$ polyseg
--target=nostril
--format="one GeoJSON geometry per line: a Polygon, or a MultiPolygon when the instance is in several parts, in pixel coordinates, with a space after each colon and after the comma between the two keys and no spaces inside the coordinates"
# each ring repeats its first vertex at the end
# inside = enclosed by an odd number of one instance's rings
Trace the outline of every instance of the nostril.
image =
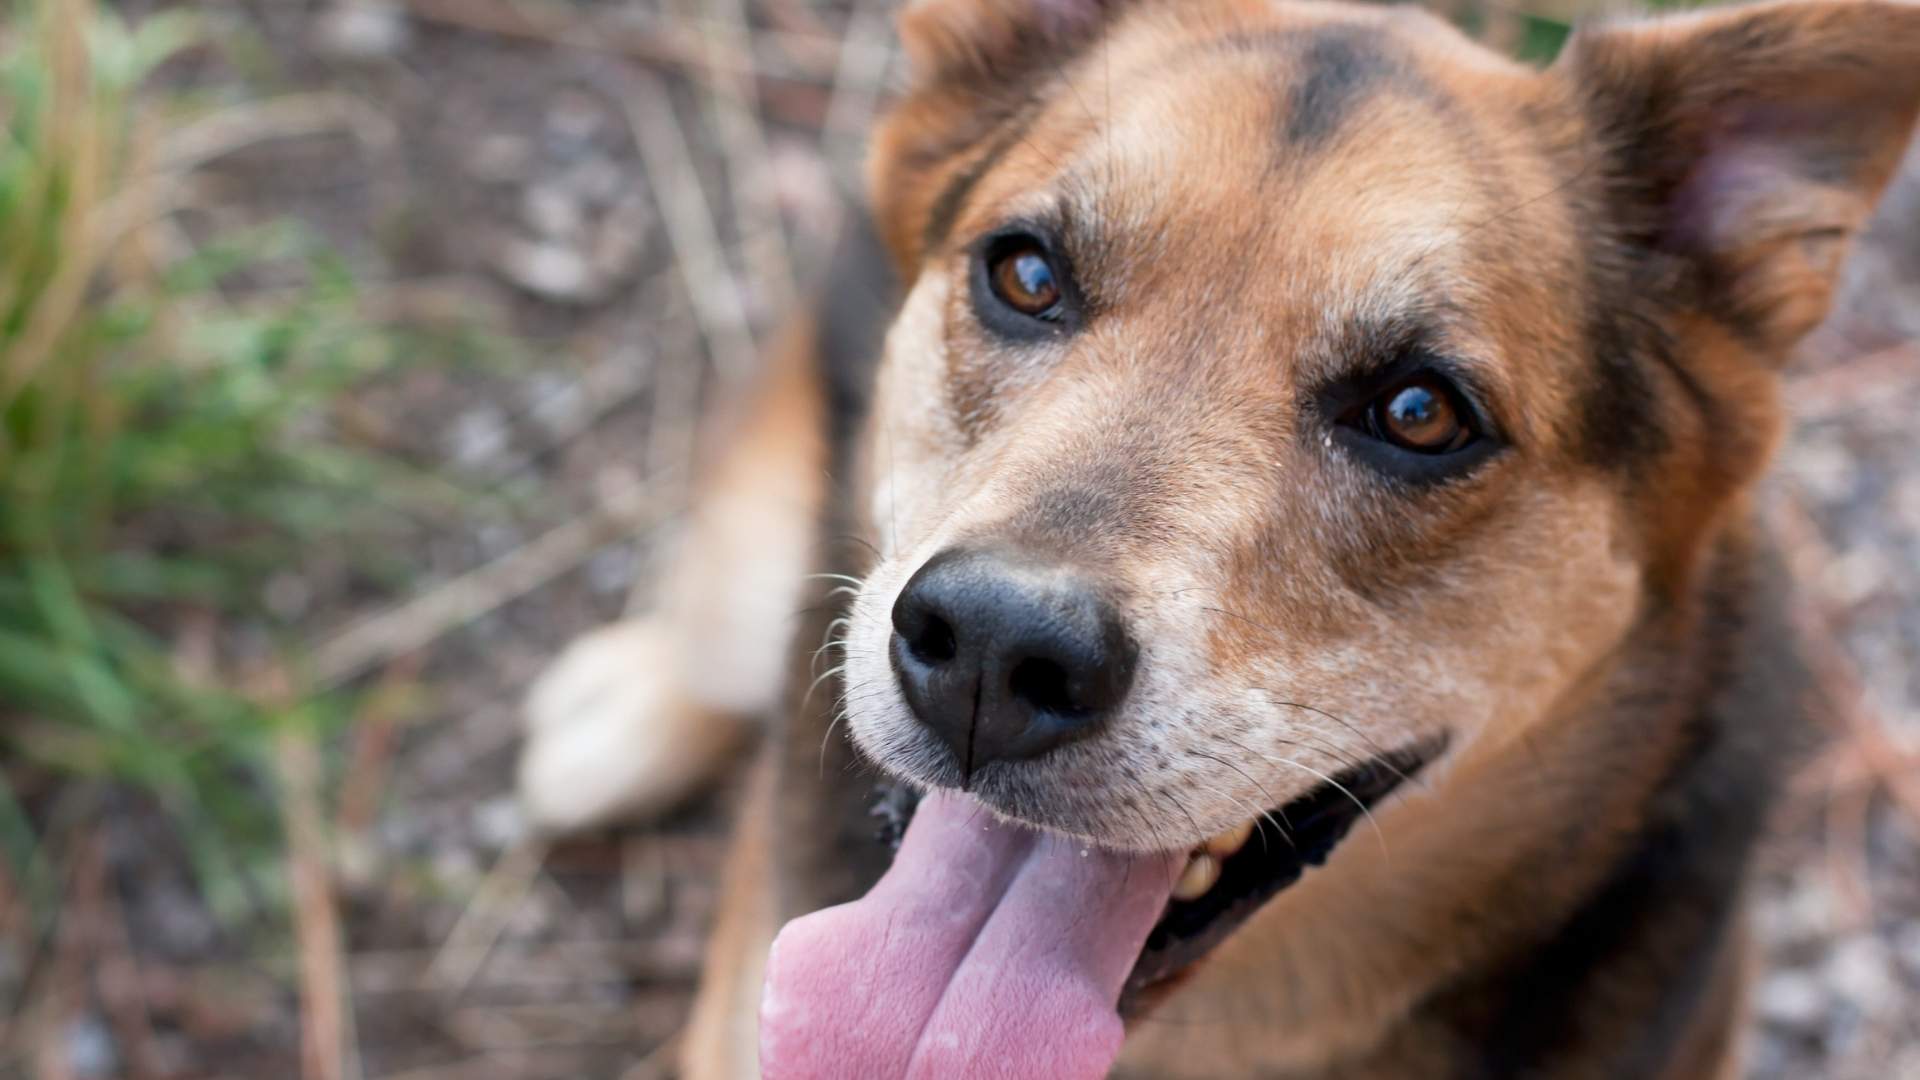
{"type": "Polygon", "coordinates": [[[957,641],[952,626],[945,620],[936,615],[927,614],[921,627],[907,639],[908,648],[914,657],[923,663],[930,665],[942,664],[953,659],[957,653],[957,641]]]}
{"type": "Polygon", "coordinates": [[[1081,709],[1070,691],[1068,672],[1060,663],[1041,658],[1027,658],[1016,664],[1009,676],[1009,689],[1014,697],[1041,711],[1055,713],[1071,713],[1081,709]]]}

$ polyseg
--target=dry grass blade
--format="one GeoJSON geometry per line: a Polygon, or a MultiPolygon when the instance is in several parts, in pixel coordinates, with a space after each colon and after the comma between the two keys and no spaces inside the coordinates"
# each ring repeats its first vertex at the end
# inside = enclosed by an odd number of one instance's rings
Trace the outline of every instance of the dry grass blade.
{"type": "Polygon", "coordinates": [[[33,1063],[26,1073],[47,1080],[69,1080],[75,1076],[65,1038],[86,1001],[89,924],[84,879],[87,869],[83,855],[99,843],[100,829],[90,816],[87,823],[75,827],[64,872],[60,912],[44,970],[33,975],[31,989],[24,999],[25,1013],[10,1026],[23,1036],[17,1053],[33,1063]]]}
{"type": "Polygon", "coordinates": [[[609,540],[629,534],[654,519],[657,500],[637,495],[630,498],[607,500],[594,512],[572,519],[515,551],[354,625],[321,644],[313,653],[314,679],[321,689],[335,688],[394,658],[422,649],[446,633],[546,583],[583,562],[609,540]]]}
{"type": "Polygon", "coordinates": [[[713,50],[671,34],[637,29],[585,12],[573,4],[512,2],[501,0],[400,0],[409,13],[422,21],[487,34],[622,56],[653,65],[670,68],[707,81],[769,73],[784,79],[822,81],[830,76],[830,66],[807,63],[808,49],[789,49],[790,63],[770,72],[752,55],[732,49],[713,50]]]}
{"type": "MultiPolygon", "coordinates": [[[[766,134],[754,106],[756,98],[753,74],[745,71],[710,83],[709,99],[722,152],[726,156],[733,209],[742,221],[741,231],[751,278],[768,291],[769,307],[784,311],[792,305],[796,289],[794,270],[778,208],[773,197],[774,186],[766,134]]],[[[740,0],[703,0],[703,4],[720,17],[705,24],[704,42],[710,51],[751,55],[751,32],[740,0]]]]}
{"type": "Polygon", "coordinates": [[[336,825],[341,836],[355,839],[369,829],[377,815],[392,761],[394,740],[408,696],[424,664],[424,657],[417,652],[403,655],[389,665],[379,685],[351,726],[349,761],[337,800],[336,825]]]}
{"type": "Polygon", "coordinates": [[[682,1038],[681,1033],[676,1033],[666,1039],[622,1074],[621,1080],[666,1080],[676,1075],[676,1064],[682,1038]]]}
{"type": "Polygon", "coordinates": [[[288,841],[288,871],[299,960],[303,1075],[314,1080],[348,1080],[359,1075],[348,982],[346,978],[339,914],[335,904],[329,853],[319,795],[321,781],[319,756],[311,734],[289,726],[278,736],[275,763],[281,787],[281,808],[288,841]]]}
{"type": "MultiPolygon", "coordinates": [[[[47,113],[34,158],[42,166],[26,182],[42,214],[54,221],[53,233],[68,241],[47,278],[34,287],[11,276],[28,272],[17,255],[0,285],[0,311],[9,311],[31,291],[32,301],[21,329],[9,333],[0,362],[0,409],[6,408],[52,358],[57,342],[76,319],[109,245],[100,208],[111,198],[113,160],[122,138],[117,112],[94,93],[94,72],[85,37],[91,18],[90,5],[74,0],[38,13],[45,21],[43,43],[47,59],[47,113]]],[[[31,218],[34,212],[22,206],[20,217],[31,218]]]]}
{"type": "Polygon", "coordinates": [[[851,13],[840,51],[827,110],[822,127],[831,164],[851,188],[858,191],[864,144],[885,89],[885,77],[893,58],[890,15],[873,3],[859,3],[851,13]]]}
{"type": "Polygon", "coordinates": [[[231,106],[169,134],[160,147],[158,167],[169,172],[185,172],[267,140],[308,137],[348,131],[371,147],[391,146],[398,136],[392,122],[377,110],[353,96],[332,91],[290,95],[257,103],[231,106]]]}
{"type": "Polygon", "coordinates": [[[484,964],[518,904],[525,897],[543,868],[547,850],[545,842],[537,839],[513,847],[499,858],[468,904],[429,968],[427,982],[447,993],[457,995],[468,986],[484,964]]]}
{"type": "Polygon", "coordinates": [[[652,186],[687,297],[720,376],[731,383],[750,371],[756,350],[743,297],[724,256],[712,208],[693,164],[693,151],[662,82],[643,73],[633,73],[633,85],[622,95],[634,140],[652,186]]]}

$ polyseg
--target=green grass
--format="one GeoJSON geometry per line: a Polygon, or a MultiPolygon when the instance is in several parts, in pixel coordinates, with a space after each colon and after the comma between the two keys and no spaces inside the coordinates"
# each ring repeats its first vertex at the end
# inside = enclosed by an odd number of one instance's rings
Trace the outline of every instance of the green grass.
{"type": "Polygon", "coordinates": [[[0,42],[0,753],[0,848],[14,881],[45,886],[49,870],[24,799],[7,782],[30,776],[37,790],[97,780],[138,789],[174,817],[217,907],[233,908],[249,888],[249,867],[279,836],[262,764],[273,735],[287,724],[329,725],[348,712],[349,700],[300,691],[300,635],[263,600],[272,577],[314,551],[351,552],[363,564],[416,512],[447,495],[433,482],[336,434],[335,407],[375,382],[436,352],[360,317],[349,275],[315,243],[286,227],[226,237],[169,263],[151,240],[174,180],[157,166],[164,95],[141,91],[155,68],[196,37],[189,21],[163,16],[133,29],[83,0],[17,1],[0,42]],[[217,671],[196,670],[176,657],[176,639],[191,615],[216,627],[217,671]],[[266,266],[303,284],[230,304],[225,285],[266,266]]]}

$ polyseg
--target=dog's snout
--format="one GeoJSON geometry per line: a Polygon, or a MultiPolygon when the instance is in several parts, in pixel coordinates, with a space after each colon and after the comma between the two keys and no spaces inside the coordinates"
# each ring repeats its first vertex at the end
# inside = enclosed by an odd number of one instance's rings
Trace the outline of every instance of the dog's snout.
{"type": "Polygon", "coordinates": [[[908,582],[893,607],[892,665],[913,714],[951,748],[964,773],[990,762],[1031,758],[1094,731],[1128,692],[1137,652],[1113,606],[1077,570],[1019,551],[948,549],[927,562],[908,582]]]}

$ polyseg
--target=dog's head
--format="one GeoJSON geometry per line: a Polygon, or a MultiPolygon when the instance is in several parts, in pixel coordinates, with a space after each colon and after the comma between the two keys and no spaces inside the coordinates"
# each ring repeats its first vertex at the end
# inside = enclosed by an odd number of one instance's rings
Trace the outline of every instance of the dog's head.
{"type": "Polygon", "coordinates": [[[870,183],[879,223],[911,285],[887,346],[871,446],[872,522],[885,554],[860,593],[849,636],[848,713],[853,738],[881,766],[927,784],[966,788],[1009,815],[1127,849],[1189,846],[1387,749],[1466,745],[1520,736],[1616,647],[1643,611],[1684,591],[1716,519],[1763,463],[1779,429],[1775,375],[1789,347],[1824,314],[1837,265],[1904,148],[1920,95],[1915,8],[1876,0],[1794,3],[1585,31],[1545,73],[1506,62],[1422,12],[1300,2],[1102,3],[1097,0],[925,0],[903,22],[918,81],[880,130],[870,183]]]}
{"type": "Polygon", "coordinates": [[[870,443],[871,526],[884,553],[859,591],[846,636],[846,717],[853,739],[882,769],[934,788],[962,788],[1009,818],[1122,851],[1187,851],[1335,784],[1365,799],[1386,774],[1523,740],[1582,691],[1648,613],[1688,604],[1708,545],[1777,440],[1777,372],[1790,348],[1825,312],[1839,262],[1905,147],[1920,99],[1920,9],[1892,0],[1796,2],[1583,30],[1545,72],[1508,62],[1418,10],[1265,0],[921,0],[902,24],[917,80],[880,129],[869,177],[874,210],[910,288],[887,342],[870,443]]]}

